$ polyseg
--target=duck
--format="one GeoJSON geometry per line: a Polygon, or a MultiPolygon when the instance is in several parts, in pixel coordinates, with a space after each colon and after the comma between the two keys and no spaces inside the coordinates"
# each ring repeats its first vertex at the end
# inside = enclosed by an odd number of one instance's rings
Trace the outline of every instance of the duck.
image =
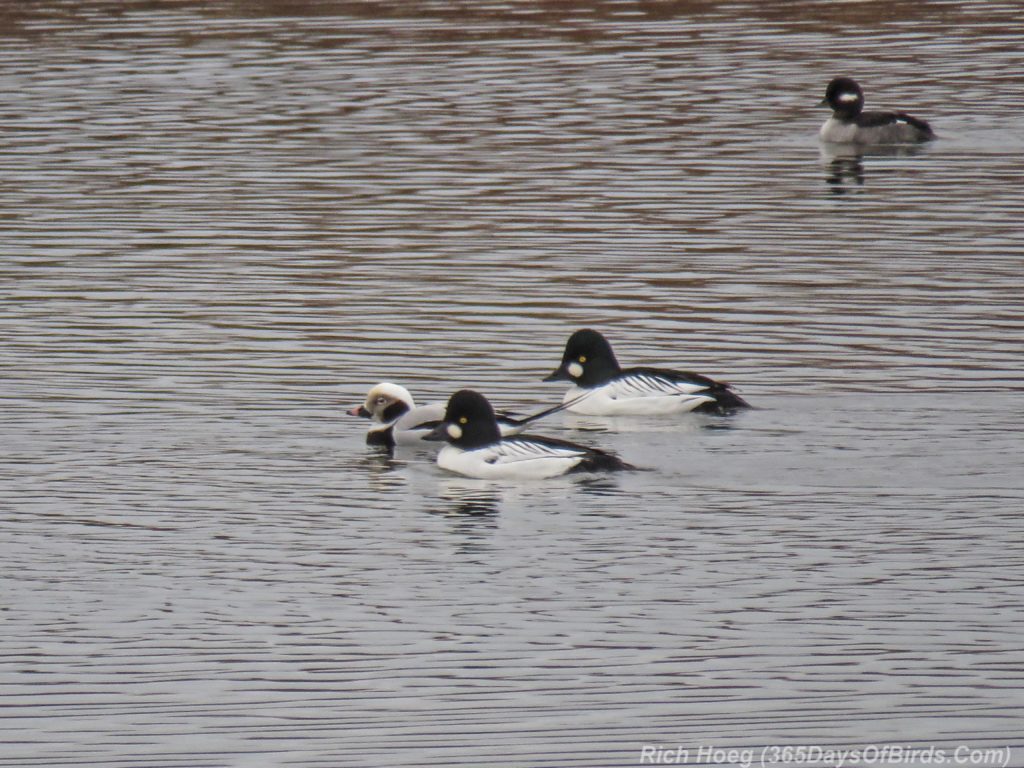
{"type": "Polygon", "coordinates": [[[658,416],[692,412],[726,415],[751,406],[726,384],[695,373],[648,367],[621,368],[607,339],[598,331],[586,328],[575,331],[566,343],[561,364],[544,381],[569,381],[573,385],[564,396],[563,403],[567,411],[590,416],[658,416]]]}
{"type": "Polygon", "coordinates": [[[463,389],[453,394],[447,402],[443,419],[424,439],[447,442],[439,452],[436,460],[439,467],[450,472],[476,479],[510,479],[529,480],[544,479],[580,472],[610,472],[635,468],[614,454],[565,440],[524,434],[503,436],[493,408],[485,396],[473,390],[463,389]]]}
{"type": "Polygon", "coordinates": [[[828,143],[867,145],[882,145],[920,143],[935,139],[935,134],[928,123],[903,112],[887,111],[863,111],[864,97],[862,88],[854,79],[847,77],[835,77],[827,85],[825,96],[820,105],[830,107],[834,113],[821,127],[819,134],[821,140],[828,143]]]}
{"type": "MultiPolygon", "coordinates": [[[[445,413],[445,404],[440,402],[417,406],[408,388],[391,382],[381,382],[370,389],[363,404],[349,409],[346,414],[370,419],[373,423],[367,433],[366,445],[381,446],[392,449],[399,445],[420,445],[427,434],[443,420],[445,413]]],[[[563,403],[524,418],[519,418],[503,413],[496,416],[502,435],[517,434],[539,419],[564,409],[563,403]]]]}

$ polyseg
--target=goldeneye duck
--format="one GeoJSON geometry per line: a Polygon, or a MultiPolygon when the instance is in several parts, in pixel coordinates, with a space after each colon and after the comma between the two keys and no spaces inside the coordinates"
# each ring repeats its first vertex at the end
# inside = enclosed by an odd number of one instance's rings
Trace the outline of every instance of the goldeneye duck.
{"type": "Polygon", "coordinates": [[[634,469],[615,455],[564,440],[528,435],[502,437],[492,406],[484,396],[472,390],[460,390],[451,396],[447,404],[443,421],[425,439],[448,441],[437,455],[437,465],[443,469],[469,477],[484,479],[542,479],[578,472],[595,472],[634,469]]]}
{"type": "MultiPolygon", "coordinates": [[[[366,440],[368,445],[380,445],[392,449],[397,445],[416,445],[421,443],[427,434],[443,421],[445,413],[445,404],[439,403],[417,406],[411,394],[405,387],[389,382],[383,382],[370,389],[363,404],[347,410],[347,414],[371,419],[373,423],[368,432],[366,440]]],[[[502,435],[511,435],[524,431],[529,424],[564,408],[564,403],[524,418],[515,418],[507,413],[496,416],[502,435]]]]}
{"type": "Polygon", "coordinates": [[[581,329],[572,334],[566,345],[561,364],[545,381],[570,381],[575,385],[565,394],[563,403],[568,411],[596,416],[639,415],[663,415],[688,412],[698,412],[724,415],[750,406],[727,385],[699,374],[646,367],[621,368],[609,343],[601,333],[591,329],[581,329]]]}
{"type": "Polygon", "coordinates": [[[923,142],[934,139],[935,135],[928,123],[902,112],[884,111],[863,111],[864,101],[863,91],[856,81],[847,77],[836,77],[828,85],[821,106],[829,106],[834,113],[820,128],[820,139],[825,142],[847,144],[899,144],[923,142]]]}

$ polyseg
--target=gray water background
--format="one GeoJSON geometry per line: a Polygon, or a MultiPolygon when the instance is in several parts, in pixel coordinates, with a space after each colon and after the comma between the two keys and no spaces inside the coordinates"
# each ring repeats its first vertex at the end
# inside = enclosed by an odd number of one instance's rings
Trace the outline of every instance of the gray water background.
{"type": "Polygon", "coordinates": [[[0,766],[633,766],[646,746],[878,745],[1012,747],[1011,765],[1024,765],[1024,484],[1021,462],[1024,241],[1024,132],[1021,128],[1024,23],[1018,3],[791,3],[69,2],[0,4],[0,495],[2,596],[0,766]],[[758,408],[731,419],[609,420],[554,416],[538,432],[610,448],[648,471],[595,480],[496,485],[444,476],[427,451],[383,456],[363,446],[364,422],[343,415],[378,380],[397,380],[426,402],[468,385],[523,413],[559,400],[564,385],[542,383],[574,328],[603,329],[625,364],[671,365],[728,380],[758,408]],[[932,121],[941,139],[917,153],[835,157],[816,143],[825,82],[840,72],[861,78],[871,106],[899,107],[932,121]]]}

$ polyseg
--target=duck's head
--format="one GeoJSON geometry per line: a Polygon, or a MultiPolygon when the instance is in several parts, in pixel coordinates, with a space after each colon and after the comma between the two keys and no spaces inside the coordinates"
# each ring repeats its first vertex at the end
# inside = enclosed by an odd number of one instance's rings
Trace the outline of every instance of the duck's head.
{"type": "Polygon", "coordinates": [[[443,422],[425,437],[426,440],[444,440],[455,446],[468,450],[484,447],[499,442],[501,437],[493,408],[487,399],[479,393],[471,390],[460,390],[451,396],[447,404],[443,422]]]}
{"type": "Polygon", "coordinates": [[[845,118],[853,118],[862,111],[864,104],[864,98],[862,89],[856,81],[848,77],[836,77],[830,81],[827,87],[825,96],[820,105],[829,107],[838,115],[845,118]]]}
{"type": "Polygon", "coordinates": [[[348,414],[371,419],[377,422],[387,424],[397,420],[401,415],[414,408],[414,401],[408,390],[399,385],[388,382],[384,382],[370,388],[363,405],[355,407],[347,411],[348,414]]]}
{"type": "Polygon", "coordinates": [[[596,386],[604,383],[616,375],[621,370],[609,343],[601,333],[591,329],[581,329],[572,334],[566,344],[561,364],[557,369],[544,379],[544,381],[570,381],[579,386],[596,386]]]}

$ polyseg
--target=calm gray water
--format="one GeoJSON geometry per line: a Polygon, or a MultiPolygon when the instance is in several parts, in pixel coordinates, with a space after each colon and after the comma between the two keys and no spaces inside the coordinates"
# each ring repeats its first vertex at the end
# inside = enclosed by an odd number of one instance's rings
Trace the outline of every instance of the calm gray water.
{"type": "Polygon", "coordinates": [[[1024,131],[1021,127],[1024,22],[1017,3],[659,3],[67,2],[0,4],[0,373],[2,377],[0,766],[640,766],[644,745],[691,749],[688,764],[735,762],[696,754],[699,747],[828,746],[1011,749],[971,765],[1024,765],[1024,484],[1021,459],[1024,244],[1024,131]],[[606,331],[623,362],[689,368],[732,382],[758,409],[730,419],[608,420],[555,416],[539,432],[608,447],[648,471],[608,478],[497,485],[444,476],[428,451],[381,456],[363,445],[364,422],[343,415],[376,382],[391,378],[429,402],[469,385],[522,412],[560,400],[563,385],[543,383],[570,332],[586,324],[606,331]],[[861,78],[871,105],[900,107],[931,120],[942,138],[917,154],[831,157],[816,144],[825,82],[841,71],[861,78]]]}

